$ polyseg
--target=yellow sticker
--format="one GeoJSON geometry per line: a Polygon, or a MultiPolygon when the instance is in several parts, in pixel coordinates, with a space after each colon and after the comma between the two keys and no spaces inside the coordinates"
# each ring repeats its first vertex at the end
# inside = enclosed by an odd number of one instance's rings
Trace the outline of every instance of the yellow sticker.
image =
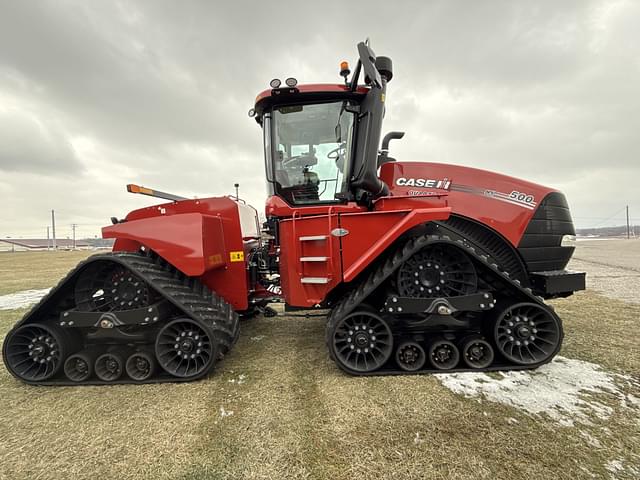
{"type": "Polygon", "coordinates": [[[385,94],[383,94],[385,93],[381,94],[381,102],[384,103],[385,101],[385,94]]]}
{"type": "Polygon", "coordinates": [[[237,262],[244,261],[244,252],[242,251],[237,251],[233,252],[230,252],[230,261],[233,262],[237,262]]]}
{"type": "Polygon", "coordinates": [[[211,265],[223,263],[223,258],[221,254],[213,254],[215,255],[210,255],[208,258],[209,264],[211,265]]]}

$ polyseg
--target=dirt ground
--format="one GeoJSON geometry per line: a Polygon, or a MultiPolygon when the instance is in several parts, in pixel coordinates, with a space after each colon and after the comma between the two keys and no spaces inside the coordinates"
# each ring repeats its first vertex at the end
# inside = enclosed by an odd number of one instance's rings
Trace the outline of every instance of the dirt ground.
{"type": "Polygon", "coordinates": [[[574,270],[588,272],[587,282],[590,289],[603,293],[607,296],[629,302],[640,303],[640,240],[591,240],[579,241],[575,243],[577,249],[568,267],[574,270]]]}
{"type": "MultiPolygon", "coordinates": [[[[476,374],[354,378],[341,373],[329,359],[323,341],[324,319],[283,316],[244,321],[239,343],[208,379],[185,384],[95,387],[31,387],[19,383],[0,366],[0,479],[132,479],[136,478],[201,479],[342,478],[460,479],[573,479],[578,478],[631,479],[640,478],[640,357],[633,332],[640,316],[640,305],[588,291],[553,303],[564,321],[566,337],[559,360],[534,372],[521,374],[476,374]]],[[[0,275],[0,292],[7,293],[49,286],[76,262],[75,257],[0,257],[0,269],[21,274],[0,275]],[[46,265],[49,285],[36,272],[46,265]]],[[[579,243],[576,256],[589,273],[600,271],[591,266],[614,255],[630,259],[619,264],[624,268],[637,259],[630,244],[584,246],[579,243]]],[[[0,310],[0,340],[26,310],[0,310]]]]}

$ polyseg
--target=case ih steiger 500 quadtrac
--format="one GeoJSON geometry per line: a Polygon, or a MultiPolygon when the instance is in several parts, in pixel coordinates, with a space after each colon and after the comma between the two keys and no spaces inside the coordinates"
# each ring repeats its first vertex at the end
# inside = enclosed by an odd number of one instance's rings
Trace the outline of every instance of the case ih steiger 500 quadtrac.
{"type": "Polygon", "coordinates": [[[185,199],[130,186],[130,190],[155,195],[172,201],[132,212],[103,229],[103,237],[116,239],[112,253],[93,256],[77,266],[8,333],[3,345],[4,362],[11,373],[27,383],[49,385],[173,381],[188,381],[206,376],[239,338],[239,316],[264,310],[269,302],[284,300],[291,307],[328,309],[325,341],[331,357],[342,370],[356,375],[471,370],[478,371],[534,368],[553,359],[563,340],[562,322],[544,299],[567,295],[584,288],[584,274],[564,271],[574,249],[561,245],[562,236],[575,233],[565,196],[553,189],[483,170],[435,163],[397,162],[388,155],[389,140],[403,135],[394,131],[380,142],[387,84],[392,78],[391,59],[374,55],[367,43],[358,44],[359,60],[352,76],[345,62],[341,65],[344,84],[299,85],[290,78],[283,87],[278,80],[258,96],[251,112],[263,130],[267,184],[266,222],[262,233],[256,211],[235,197],[185,199]]]}

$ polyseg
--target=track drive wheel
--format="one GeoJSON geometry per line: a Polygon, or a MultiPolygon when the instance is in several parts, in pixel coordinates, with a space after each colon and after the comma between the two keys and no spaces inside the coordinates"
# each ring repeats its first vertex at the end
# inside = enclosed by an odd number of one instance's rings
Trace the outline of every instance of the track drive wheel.
{"type": "Polygon", "coordinates": [[[365,309],[358,309],[337,322],[330,335],[329,347],[332,351],[334,358],[340,367],[349,372],[362,373],[372,372],[383,366],[391,357],[393,349],[393,336],[390,328],[386,321],[373,310],[365,309]]]}
{"type": "Polygon", "coordinates": [[[31,382],[44,381],[54,376],[59,371],[63,364],[62,360],[68,352],[64,333],[55,327],[41,324],[32,323],[22,325],[14,331],[10,332],[4,342],[3,353],[6,366],[13,375],[24,381],[31,382]]]}
{"type": "Polygon", "coordinates": [[[541,363],[550,359],[559,351],[563,336],[562,326],[558,317],[548,308],[534,303],[518,303],[508,307],[498,315],[494,328],[494,338],[499,352],[508,360],[519,365],[531,365],[541,363]]]}
{"type": "Polygon", "coordinates": [[[411,256],[398,270],[395,281],[398,293],[403,296],[428,298],[438,296],[449,297],[476,293],[478,279],[474,265],[466,253],[453,245],[445,244],[436,244],[427,247],[411,256]]]}
{"type": "Polygon", "coordinates": [[[181,318],[172,321],[163,327],[158,334],[155,347],[156,357],[161,367],[171,375],[182,378],[189,378],[198,376],[209,369],[218,356],[218,352],[213,340],[213,334],[210,328],[202,322],[187,318],[181,318]]]}

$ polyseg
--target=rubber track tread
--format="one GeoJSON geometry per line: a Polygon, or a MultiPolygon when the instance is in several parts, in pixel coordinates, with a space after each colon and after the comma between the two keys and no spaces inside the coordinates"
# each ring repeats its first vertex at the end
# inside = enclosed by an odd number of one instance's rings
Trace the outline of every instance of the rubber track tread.
{"type": "MultiPolygon", "coordinates": [[[[186,276],[160,257],[150,252],[146,254],[114,252],[104,254],[94,255],[83,261],[72,270],[17,323],[12,330],[26,323],[59,294],[63,293],[75,279],[75,276],[89,264],[100,261],[109,261],[123,265],[145,281],[161,296],[168,300],[185,315],[193,319],[202,321],[212,330],[219,361],[229,351],[238,339],[240,327],[239,316],[227,302],[210,290],[196,278],[186,276]]],[[[105,382],[95,379],[79,383],[70,381],[65,378],[36,382],[29,382],[19,378],[23,382],[36,385],[85,385],[129,383],[147,383],[191,381],[206,376],[214,367],[217,362],[213,361],[209,369],[194,377],[183,378],[166,375],[157,375],[146,381],[140,382],[125,378],[112,382],[105,382]]],[[[48,319],[57,318],[63,309],[58,308],[54,311],[44,312],[48,319]]]]}
{"type": "MultiPolygon", "coordinates": [[[[549,310],[554,315],[553,307],[545,303],[543,298],[534,294],[531,289],[523,286],[519,280],[511,278],[510,274],[500,269],[491,256],[477,247],[471,246],[468,241],[454,230],[443,224],[434,224],[434,232],[411,238],[390,257],[376,268],[335,305],[328,315],[325,333],[325,342],[331,358],[342,369],[331,348],[332,333],[338,321],[353,311],[405,262],[413,255],[428,245],[437,244],[450,244],[462,249],[465,253],[484,265],[494,275],[514,289],[523,297],[523,301],[527,301],[538,304],[549,310]]],[[[545,361],[530,365],[502,365],[498,367],[489,367],[482,369],[458,368],[447,370],[425,369],[414,372],[402,370],[379,370],[363,373],[343,370],[350,374],[362,376],[379,375],[435,373],[448,373],[468,371],[477,372],[497,370],[519,370],[534,369],[550,361],[555,354],[545,361]]]]}

